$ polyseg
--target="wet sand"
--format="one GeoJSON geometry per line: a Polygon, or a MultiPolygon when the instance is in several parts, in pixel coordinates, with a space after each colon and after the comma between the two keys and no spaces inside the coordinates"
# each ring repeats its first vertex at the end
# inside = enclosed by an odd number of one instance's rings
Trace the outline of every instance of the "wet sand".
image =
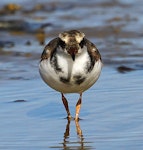
{"type": "MultiPolygon", "coordinates": [[[[124,1],[120,0],[107,2],[103,0],[94,2],[68,1],[39,1],[35,4],[31,1],[24,0],[23,2],[13,0],[13,6],[5,1],[0,2],[0,121],[0,149],[14,150],[59,149],[98,149],[102,150],[117,149],[130,150],[135,149],[139,150],[143,149],[143,102],[143,84],[143,46],[142,42],[143,38],[142,31],[142,2],[138,0],[136,2],[132,1],[124,1]],[[46,43],[60,32],[64,30],[74,28],[79,29],[84,32],[89,39],[96,44],[102,56],[104,65],[101,76],[98,81],[94,86],[84,93],[83,98],[83,103],[80,115],[82,119],[78,122],[73,121],[69,122],[65,119],[66,114],[62,104],[60,94],[44,84],[39,75],[38,68],[38,64],[42,50],[46,43]]],[[[74,114],[75,105],[78,98],[77,94],[66,95],[69,100],[71,113],[74,114]]]]}

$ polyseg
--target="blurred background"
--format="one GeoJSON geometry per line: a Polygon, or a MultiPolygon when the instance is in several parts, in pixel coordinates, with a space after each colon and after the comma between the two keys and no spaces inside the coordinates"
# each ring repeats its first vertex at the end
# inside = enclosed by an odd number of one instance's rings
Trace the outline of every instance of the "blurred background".
{"type": "MultiPolygon", "coordinates": [[[[7,56],[7,59],[14,58],[15,55],[19,55],[19,57],[30,59],[39,58],[39,55],[43,49],[43,46],[52,38],[58,35],[61,31],[71,29],[78,29],[85,33],[87,37],[95,43],[101,51],[102,55],[105,65],[110,64],[114,65],[118,63],[120,65],[126,63],[130,63],[136,67],[139,67],[143,60],[142,58],[143,56],[142,50],[143,44],[142,40],[143,36],[142,31],[143,20],[142,15],[142,1],[138,0],[135,2],[132,0],[99,0],[81,1],[67,0],[69,1],[62,0],[58,1],[52,0],[11,0],[10,3],[6,0],[2,0],[0,3],[0,53],[2,58],[7,56]]],[[[8,67],[7,61],[3,64],[8,67]]],[[[1,63],[2,67],[3,61],[1,63]]]]}
{"type": "MultiPolygon", "coordinates": [[[[143,93],[143,26],[143,1],[139,0],[78,0],[10,0],[1,0],[0,3],[0,121],[0,148],[5,149],[19,149],[23,147],[23,149],[49,149],[53,148],[58,149],[65,149],[66,143],[69,149],[77,148],[94,149],[120,149],[120,145],[124,149],[143,149],[143,139],[143,108],[143,93]],[[85,33],[86,37],[95,43],[101,54],[104,66],[101,77],[97,83],[92,89],[85,93],[83,108],[81,114],[86,121],[80,122],[84,127],[87,141],[80,137],[81,141],[71,132],[72,136],[68,136],[68,143],[63,135],[66,122],[64,119],[65,113],[61,103],[60,95],[44,84],[39,75],[38,68],[39,59],[44,47],[51,39],[56,37],[63,30],[78,29],[85,33]],[[90,105],[86,99],[92,99],[90,105]],[[56,123],[59,125],[57,129],[56,123]]],[[[74,110],[75,100],[70,105],[74,110]]],[[[69,99],[77,98],[77,96],[69,96],[69,99]]]]}

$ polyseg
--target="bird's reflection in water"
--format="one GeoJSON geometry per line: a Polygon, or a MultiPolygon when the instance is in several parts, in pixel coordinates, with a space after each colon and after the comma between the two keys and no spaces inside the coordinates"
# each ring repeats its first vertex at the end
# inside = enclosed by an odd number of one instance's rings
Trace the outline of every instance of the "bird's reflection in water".
{"type": "Polygon", "coordinates": [[[71,121],[69,120],[68,120],[65,131],[64,135],[63,144],[63,149],[71,148],[75,148],[76,147],[82,149],[83,149],[84,145],[83,142],[84,144],[84,138],[82,134],[82,130],[81,129],[78,121],[75,121],[76,131],[79,138],[79,141],[71,142],[69,141],[70,133],[70,125],[71,121]],[[80,146],[77,145],[78,143],[79,145],[80,146]]]}
{"type": "Polygon", "coordinates": [[[69,149],[73,150],[74,149],[78,149],[82,150],[84,149],[88,150],[92,148],[93,147],[89,146],[89,143],[92,143],[90,142],[85,142],[84,135],[83,137],[82,131],[80,127],[79,121],[75,121],[76,132],[78,137],[77,139],[77,137],[75,138],[72,137],[71,139],[70,134],[70,126],[71,120],[68,120],[67,125],[66,123],[66,127],[63,138],[63,142],[59,143],[61,145],[57,146],[53,146],[49,148],[57,148],[65,150],[69,149]]]}
{"type": "Polygon", "coordinates": [[[87,145],[89,146],[85,145],[86,144],[91,142],[85,142],[84,135],[83,137],[82,131],[80,127],[79,121],[75,121],[76,132],[78,137],[76,141],[74,141],[71,139],[70,138],[70,126],[71,120],[68,120],[64,134],[63,144],[63,148],[64,150],[69,149],[82,149],[80,150],[85,149],[91,149],[91,146],[87,145]]]}

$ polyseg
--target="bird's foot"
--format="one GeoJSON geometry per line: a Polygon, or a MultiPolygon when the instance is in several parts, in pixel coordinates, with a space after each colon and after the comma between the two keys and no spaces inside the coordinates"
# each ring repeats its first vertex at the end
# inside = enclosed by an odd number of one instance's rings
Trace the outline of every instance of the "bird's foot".
{"type": "Polygon", "coordinates": [[[68,121],[74,120],[74,116],[73,118],[71,115],[66,117],[68,121]]]}
{"type": "Polygon", "coordinates": [[[83,120],[81,118],[77,117],[68,116],[64,119],[67,119],[69,121],[73,120],[79,122],[77,121],[83,120]]]}
{"type": "Polygon", "coordinates": [[[78,117],[77,119],[75,116],[74,120],[78,122],[78,121],[82,120],[82,119],[78,117]]]}

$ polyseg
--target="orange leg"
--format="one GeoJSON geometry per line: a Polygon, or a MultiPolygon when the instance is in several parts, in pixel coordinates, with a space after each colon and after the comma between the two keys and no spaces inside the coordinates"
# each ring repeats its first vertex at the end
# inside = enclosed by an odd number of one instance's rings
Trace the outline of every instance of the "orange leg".
{"type": "Polygon", "coordinates": [[[82,93],[81,93],[78,101],[76,105],[76,110],[75,119],[76,121],[79,120],[79,114],[81,106],[82,100],[82,93]]]}
{"type": "Polygon", "coordinates": [[[65,98],[63,93],[61,93],[62,95],[62,100],[67,113],[67,118],[70,119],[71,119],[71,115],[69,110],[68,103],[67,99],[65,98]]]}

